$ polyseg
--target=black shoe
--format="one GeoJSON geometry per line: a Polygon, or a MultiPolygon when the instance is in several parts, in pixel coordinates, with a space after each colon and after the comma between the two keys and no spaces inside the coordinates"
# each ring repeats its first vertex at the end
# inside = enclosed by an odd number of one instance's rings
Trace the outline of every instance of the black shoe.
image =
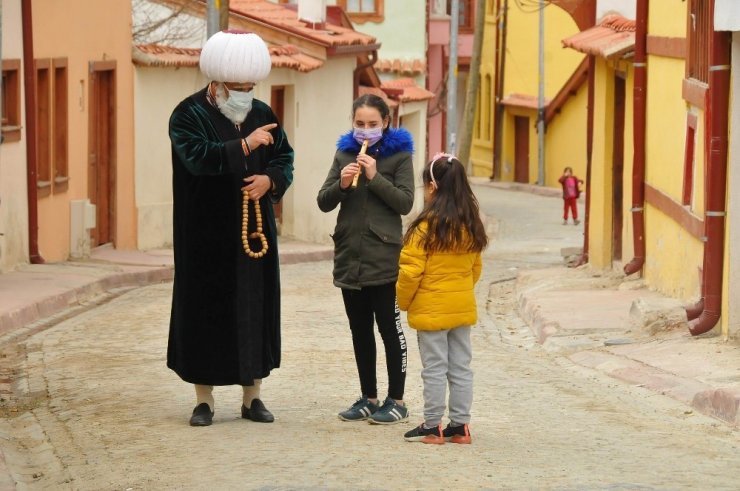
{"type": "Polygon", "coordinates": [[[210,410],[209,404],[205,403],[201,403],[195,407],[189,422],[190,426],[210,426],[212,423],[214,412],[210,410]]]}
{"type": "Polygon", "coordinates": [[[274,416],[265,406],[260,399],[253,399],[250,409],[243,404],[241,410],[242,418],[251,420],[256,422],[269,423],[274,422],[274,416]]]}
{"type": "Polygon", "coordinates": [[[422,424],[417,427],[409,431],[404,434],[404,440],[411,442],[420,442],[428,444],[444,444],[446,440],[443,435],[441,424],[435,427],[427,428],[422,424]]]}
{"type": "Polygon", "coordinates": [[[452,426],[451,422],[443,431],[443,436],[445,440],[453,443],[462,444],[470,444],[472,440],[468,424],[464,424],[456,426],[452,426]]]}

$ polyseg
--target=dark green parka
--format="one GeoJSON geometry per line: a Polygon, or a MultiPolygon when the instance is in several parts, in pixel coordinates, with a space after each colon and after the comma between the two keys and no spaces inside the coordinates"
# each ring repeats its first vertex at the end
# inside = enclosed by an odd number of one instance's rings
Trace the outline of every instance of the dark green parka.
{"type": "Polygon", "coordinates": [[[332,166],[317,198],[319,208],[326,213],[340,206],[336,227],[332,236],[335,246],[333,275],[335,286],[348,289],[360,289],[366,286],[382,285],[396,282],[398,274],[398,264],[402,241],[402,228],[401,215],[407,214],[412,209],[414,197],[414,182],[412,156],[413,150],[413,141],[409,132],[402,128],[389,128],[378,143],[368,149],[367,153],[376,159],[377,174],[369,182],[362,173],[357,189],[341,190],[340,185],[341,168],[355,161],[361,145],[353,138],[351,131],[340,137],[332,166]]]}

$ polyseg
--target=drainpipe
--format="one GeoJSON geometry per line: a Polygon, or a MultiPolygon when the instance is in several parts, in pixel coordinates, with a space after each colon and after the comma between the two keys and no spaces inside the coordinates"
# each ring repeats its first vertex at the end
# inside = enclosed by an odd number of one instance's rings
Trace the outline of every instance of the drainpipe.
{"type": "Polygon", "coordinates": [[[358,64],[354,70],[353,75],[353,99],[356,99],[359,95],[360,72],[364,69],[369,67],[375,64],[377,60],[377,50],[373,50],[368,56],[369,60],[367,63],[362,64],[358,64]]]}
{"type": "MultiPolygon", "coordinates": [[[[586,197],[584,215],[584,237],[581,257],[575,267],[588,263],[589,257],[589,223],[591,195],[591,183],[592,165],[594,122],[595,79],[596,59],[594,55],[588,55],[588,82],[587,105],[587,136],[586,149],[587,155],[586,166],[586,197]]],[[[591,25],[596,25],[596,1],[592,0],[589,5],[589,20],[591,25]]]]}
{"type": "Polygon", "coordinates": [[[589,220],[591,196],[591,184],[592,164],[593,144],[594,122],[595,73],[596,65],[596,59],[594,55],[589,55],[588,60],[588,83],[587,106],[587,144],[586,149],[587,153],[586,182],[586,198],[584,216],[584,236],[582,254],[575,267],[588,263],[589,243],[589,220]]]}
{"type": "Polygon", "coordinates": [[[27,188],[29,231],[29,255],[31,264],[40,264],[45,262],[39,253],[38,244],[37,174],[36,129],[36,98],[32,22],[32,11],[31,0],[22,0],[21,6],[22,22],[23,66],[24,75],[26,144],[27,158],[27,188]]]}
{"type": "Polygon", "coordinates": [[[508,0],[503,0],[503,5],[497,0],[496,17],[497,26],[496,33],[496,62],[495,85],[494,110],[494,131],[493,154],[493,167],[491,180],[500,180],[502,167],[503,127],[504,107],[501,102],[503,98],[505,68],[506,60],[507,31],[508,13],[508,0]]]}
{"type": "Polygon", "coordinates": [[[634,111],[633,122],[634,146],[632,180],[632,207],[634,258],[624,266],[625,275],[630,275],[641,270],[645,261],[645,253],[644,196],[645,160],[647,69],[646,41],[649,6],[649,0],[637,0],[636,9],[636,28],[634,62],[634,111]]]}
{"type": "MultiPolygon", "coordinates": [[[[713,31],[710,46],[709,88],[708,101],[705,118],[709,151],[705,189],[706,210],[705,215],[705,236],[702,285],[703,295],[703,309],[699,317],[690,321],[689,326],[690,333],[695,336],[708,332],[717,324],[721,314],[725,229],[727,178],[728,127],[730,80],[730,33],[713,31]]],[[[714,3],[710,2],[710,19],[714,18],[714,3]]]]}

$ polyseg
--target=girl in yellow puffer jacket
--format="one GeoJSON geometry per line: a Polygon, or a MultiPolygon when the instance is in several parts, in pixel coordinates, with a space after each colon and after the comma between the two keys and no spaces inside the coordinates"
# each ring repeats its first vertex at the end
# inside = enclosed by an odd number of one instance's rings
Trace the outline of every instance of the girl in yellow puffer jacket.
{"type": "Polygon", "coordinates": [[[480,277],[482,267],[481,254],[488,241],[480,216],[478,203],[468,182],[464,167],[458,159],[448,154],[437,154],[425,168],[422,176],[425,188],[425,208],[411,224],[405,236],[400,258],[400,270],[396,286],[397,298],[400,309],[408,312],[408,324],[416,330],[421,357],[424,400],[424,423],[403,435],[407,441],[442,444],[448,441],[455,443],[471,443],[469,425],[472,402],[473,376],[470,366],[472,355],[470,330],[477,320],[477,309],[473,287],[480,277]],[[449,425],[443,429],[441,424],[445,409],[445,397],[449,382],[449,425]]]}

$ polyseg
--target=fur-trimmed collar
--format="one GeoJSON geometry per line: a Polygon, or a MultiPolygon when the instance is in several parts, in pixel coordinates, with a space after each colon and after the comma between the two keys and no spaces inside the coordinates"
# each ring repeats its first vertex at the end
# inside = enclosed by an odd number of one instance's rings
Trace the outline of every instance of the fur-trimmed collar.
{"type": "MultiPolygon", "coordinates": [[[[406,152],[413,153],[414,150],[413,139],[410,133],[404,128],[389,128],[384,133],[380,141],[368,149],[368,153],[382,157],[386,157],[401,152],[406,152]]],[[[353,133],[351,130],[339,137],[337,144],[337,149],[344,152],[353,153],[358,153],[362,146],[353,138],[353,133]]]]}

